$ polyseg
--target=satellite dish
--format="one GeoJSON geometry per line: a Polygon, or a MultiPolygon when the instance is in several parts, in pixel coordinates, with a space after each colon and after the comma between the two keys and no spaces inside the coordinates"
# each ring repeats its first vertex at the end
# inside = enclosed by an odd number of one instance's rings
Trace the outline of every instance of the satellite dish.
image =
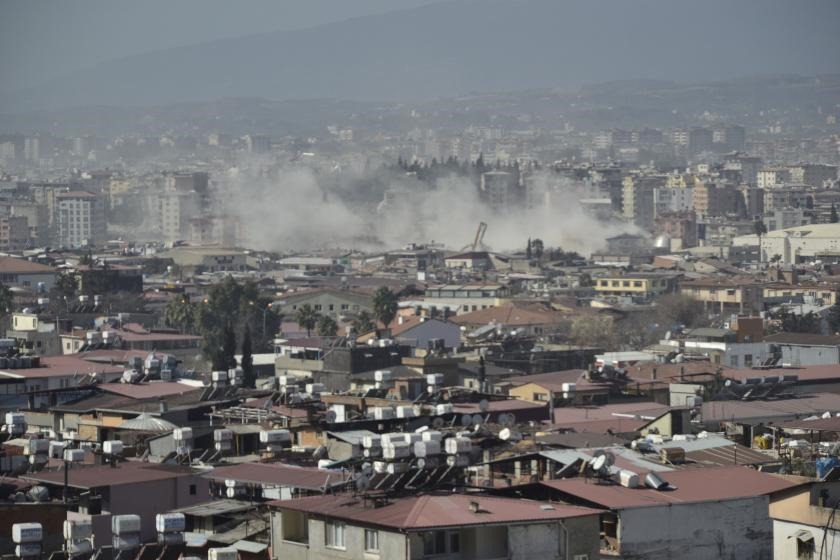
{"type": "Polygon", "coordinates": [[[482,415],[480,414],[474,414],[472,417],[472,423],[477,426],[482,424],[484,420],[482,415]]]}
{"type": "Polygon", "coordinates": [[[507,416],[508,423],[507,425],[512,427],[516,425],[516,417],[514,413],[508,413],[507,416]]]}
{"type": "Polygon", "coordinates": [[[508,415],[507,413],[503,413],[498,416],[498,423],[503,426],[507,426],[508,424],[508,415]]]}
{"type": "Polygon", "coordinates": [[[326,413],[326,422],[331,423],[335,423],[337,419],[337,415],[335,411],[333,410],[328,410],[326,413]]]}
{"type": "Polygon", "coordinates": [[[504,428],[499,432],[498,437],[503,441],[507,441],[510,439],[511,435],[511,430],[508,428],[504,428]]]}
{"type": "Polygon", "coordinates": [[[605,452],[604,456],[606,461],[606,466],[610,466],[614,465],[615,461],[615,455],[611,452],[605,452]]]}
{"type": "Polygon", "coordinates": [[[489,402],[487,399],[483,399],[478,403],[479,409],[482,412],[487,412],[489,409],[489,402]]]}
{"type": "Polygon", "coordinates": [[[312,455],[314,460],[318,461],[319,460],[325,458],[327,452],[327,448],[324,445],[320,446],[314,451],[312,455]]]}
{"type": "Polygon", "coordinates": [[[371,463],[370,462],[366,462],[362,464],[361,468],[361,472],[366,475],[369,476],[373,473],[373,467],[371,463]]]}
{"type": "Polygon", "coordinates": [[[469,414],[465,414],[461,416],[461,424],[462,426],[467,427],[471,426],[473,422],[472,418],[469,414]]]}
{"type": "Polygon", "coordinates": [[[444,420],[440,417],[435,417],[432,423],[432,424],[434,428],[439,429],[443,428],[444,424],[444,420]]]}
{"type": "Polygon", "coordinates": [[[418,469],[424,469],[426,465],[426,461],[425,458],[418,458],[416,461],[416,465],[418,469]]]}
{"type": "Polygon", "coordinates": [[[593,470],[597,471],[601,471],[606,465],[607,459],[605,455],[600,455],[593,458],[590,464],[593,470]]]}

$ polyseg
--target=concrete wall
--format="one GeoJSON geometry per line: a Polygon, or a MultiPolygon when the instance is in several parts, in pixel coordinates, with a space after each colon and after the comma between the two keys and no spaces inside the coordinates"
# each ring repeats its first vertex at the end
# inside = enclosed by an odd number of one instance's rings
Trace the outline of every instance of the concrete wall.
{"type": "Polygon", "coordinates": [[[809,531],[813,537],[815,546],[813,558],[829,558],[840,557],[840,532],[829,529],[827,533],[820,527],[816,527],[785,521],[773,520],[773,560],[799,560],[797,553],[797,532],[801,530],[809,531]],[[825,542],[825,547],[823,550],[823,542],[825,542]]]}
{"type": "Polygon", "coordinates": [[[676,557],[682,560],[705,560],[710,558],[740,560],[770,560],[772,556],[773,529],[768,510],[768,500],[766,495],[754,498],[678,505],[647,507],[621,510],[619,514],[619,538],[622,557],[642,557],[648,560],[668,560],[676,557]]]}
{"type": "MultiPolygon", "coordinates": [[[[309,518],[309,527],[308,544],[287,541],[283,540],[282,511],[272,513],[271,520],[272,558],[286,560],[325,560],[329,559],[340,560],[370,559],[407,560],[407,536],[401,533],[378,530],[379,554],[366,553],[364,549],[365,543],[365,527],[345,524],[345,547],[341,549],[327,547],[325,537],[325,520],[309,518]]],[[[422,557],[422,541],[419,549],[422,557]]]]}
{"type": "MultiPolygon", "coordinates": [[[[210,499],[209,479],[195,475],[171,479],[133,484],[118,484],[110,487],[108,500],[102,507],[112,514],[140,514],[142,525],[141,535],[145,541],[156,540],[155,515],[176,509],[204,502],[210,499]],[[195,484],[195,493],[191,494],[189,488],[195,484]]],[[[95,541],[97,545],[109,543],[111,538],[110,530],[105,534],[96,533],[95,541]]]]}

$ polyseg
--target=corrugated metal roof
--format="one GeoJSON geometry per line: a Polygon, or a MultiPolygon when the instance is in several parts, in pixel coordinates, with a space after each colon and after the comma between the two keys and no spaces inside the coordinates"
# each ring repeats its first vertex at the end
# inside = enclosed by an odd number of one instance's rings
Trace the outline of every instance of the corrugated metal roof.
{"type": "Polygon", "coordinates": [[[320,490],[326,487],[340,486],[345,482],[341,473],[319,469],[278,463],[245,463],[231,466],[218,467],[206,474],[207,477],[216,480],[236,480],[240,482],[267,485],[314,490],[320,490]]]}
{"type": "Polygon", "coordinates": [[[457,527],[503,523],[515,523],[540,522],[599,514],[597,510],[573,506],[511,498],[492,497],[482,494],[426,494],[396,499],[385,505],[374,508],[371,501],[366,502],[359,497],[341,496],[322,496],[271,502],[272,506],[347,520],[355,524],[365,524],[395,528],[404,531],[424,530],[447,527],[457,527]],[[471,511],[470,502],[478,503],[478,512],[471,511]]]}
{"type": "Polygon", "coordinates": [[[581,478],[550,480],[541,482],[540,484],[570,496],[611,509],[621,509],[713,501],[724,501],[764,495],[798,485],[779,476],[760,472],[744,466],[678,470],[658,475],[674,489],[660,492],[646,487],[627,488],[617,484],[599,484],[581,478]]]}

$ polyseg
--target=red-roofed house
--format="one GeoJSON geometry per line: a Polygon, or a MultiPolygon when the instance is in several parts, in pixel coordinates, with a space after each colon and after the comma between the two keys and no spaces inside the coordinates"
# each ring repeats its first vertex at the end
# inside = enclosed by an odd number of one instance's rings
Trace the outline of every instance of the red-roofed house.
{"type": "Polygon", "coordinates": [[[611,482],[598,482],[581,477],[543,481],[536,484],[516,487],[522,496],[538,499],[554,499],[605,510],[601,517],[602,555],[620,558],[643,558],[653,560],[705,560],[711,558],[773,558],[773,528],[769,513],[770,495],[797,485],[783,477],[764,473],[742,466],[688,469],[656,473],[669,486],[663,491],[644,486],[630,488],[611,482]]]}
{"type": "Polygon", "coordinates": [[[434,493],[378,500],[348,495],[330,495],[272,502],[272,549],[275,557],[293,560],[366,558],[370,555],[389,560],[405,560],[423,558],[497,559],[528,560],[537,558],[594,559],[598,557],[598,511],[588,508],[518,499],[493,497],[484,494],[434,493]]]}
{"type": "Polygon", "coordinates": [[[0,256],[0,283],[1,283],[13,288],[18,288],[26,290],[36,290],[43,281],[45,291],[49,291],[54,286],[56,275],[56,270],[52,267],[33,262],[23,259],[5,256],[0,256]]]}

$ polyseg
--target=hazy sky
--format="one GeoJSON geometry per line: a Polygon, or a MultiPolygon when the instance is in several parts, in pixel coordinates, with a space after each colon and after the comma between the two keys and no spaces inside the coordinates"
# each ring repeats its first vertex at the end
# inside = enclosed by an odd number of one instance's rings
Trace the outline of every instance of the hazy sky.
{"type": "Polygon", "coordinates": [[[302,28],[345,19],[428,4],[435,0],[0,0],[0,90],[13,90],[40,83],[52,77],[121,56],[224,38],[284,29],[302,28]]]}

